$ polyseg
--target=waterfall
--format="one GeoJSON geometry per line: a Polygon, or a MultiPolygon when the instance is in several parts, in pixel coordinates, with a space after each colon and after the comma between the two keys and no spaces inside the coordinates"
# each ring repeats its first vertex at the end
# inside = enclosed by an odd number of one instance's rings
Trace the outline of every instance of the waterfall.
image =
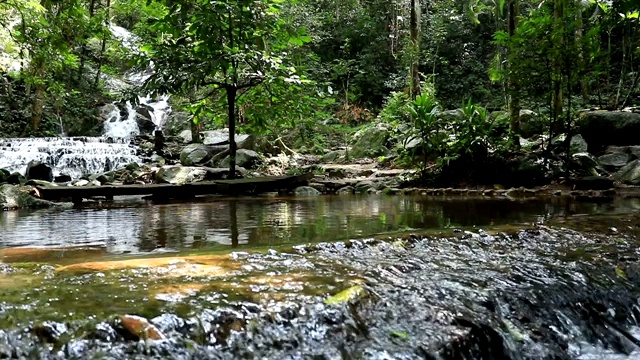
{"type": "MultiPolygon", "coordinates": [[[[154,99],[147,95],[138,97],[138,106],[134,107],[129,101],[125,102],[126,112],[126,116],[122,116],[119,112],[114,111],[109,115],[104,127],[104,135],[110,137],[128,137],[138,135],[142,133],[151,133],[157,129],[161,129],[165,126],[168,116],[171,112],[168,95],[164,95],[154,99]]],[[[110,23],[109,28],[114,38],[120,40],[123,46],[135,53],[139,53],[138,39],[132,33],[126,29],[110,23]]],[[[144,71],[132,73],[126,77],[126,83],[138,86],[142,84],[153,72],[152,66],[144,71]]]]}
{"type": "Polygon", "coordinates": [[[141,160],[137,155],[137,148],[129,144],[129,140],[121,138],[73,137],[75,138],[14,138],[0,139],[0,169],[6,169],[12,172],[16,171],[25,174],[28,163],[33,160],[42,162],[52,167],[54,176],[65,174],[70,176],[74,179],[87,175],[105,172],[123,167],[132,162],[140,162],[141,160]]]}

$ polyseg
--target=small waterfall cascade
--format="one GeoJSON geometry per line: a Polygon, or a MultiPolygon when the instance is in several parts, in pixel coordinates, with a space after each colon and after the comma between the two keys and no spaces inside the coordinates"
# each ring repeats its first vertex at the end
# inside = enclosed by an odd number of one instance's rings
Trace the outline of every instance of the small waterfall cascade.
{"type": "Polygon", "coordinates": [[[137,155],[137,148],[130,144],[130,140],[123,138],[75,137],[73,138],[12,138],[0,139],[0,169],[4,169],[25,174],[27,165],[31,161],[39,161],[48,165],[53,169],[54,177],[62,174],[69,175],[73,179],[77,179],[85,175],[94,174],[121,168],[132,162],[142,162],[137,155]]]}
{"type": "MultiPolygon", "coordinates": [[[[151,133],[155,130],[163,128],[172,109],[168,101],[170,96],[164,95],[154,99],[149,96],[138,96],[138,104],[135,108],[128,100],[125,104],[125,111],[114,108],[107,117],[104,128],[104,135],[108,137],[127,137],[139,135],[142,133],[151,133]]],[[[130,32],[126,29],[110,23],[109,28],[113,36],[120,41],[125,47],[134,52],[139,53],[138,39],[130,32]]],[[[150,68],[145,71],[132,73],[126,77],[126,83],[138,86],[142,84],[153,72],[153,63],[150,68]]]]}

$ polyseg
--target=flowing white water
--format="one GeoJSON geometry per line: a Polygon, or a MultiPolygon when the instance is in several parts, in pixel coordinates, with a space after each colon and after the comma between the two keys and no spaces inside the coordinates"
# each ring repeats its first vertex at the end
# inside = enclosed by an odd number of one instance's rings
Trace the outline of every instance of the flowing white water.
{"type": "Polygon", "coordinates": [[[52,167],[54,176],[65,174],[77,179],[85,175],[100,173],[123,167],[132,162],[138,162],[142,160],[136,155],[137,149],[125,139],[116,139],[81,137],[75,138],[16,138],[0,139],[0,168],[15,172],[25,173],[28,163],[33,160],[42,162],[52,167]]]}
{"type": "MultiPolygon", "coordinates": [[[[141,133],[139,121],[141,117],[146,117],[155,125],[155,129],[161,129],[165,126],[167,118],[171,112],[171,108],[168,102],[169,96],[165,95],[154,99],[147,95],[138,97],[138,106],[134,108],[130,102],[126,102],[126,118],[121,117],[120,113],[115,111],[109,116],[109,120],[105,124],[104,131],[104,135],[110,137],[126,137],[138,135],[141,133]],[[140,109],[145,109],[141,113],[140,109]]],[[[126,29],[110,23],[109,28],[113,36],[121,42],[123,46],[135,53],[140,53],[138,40],[131,32],[126,29]]],[[[141,72],[132,73],[127,76],[127,82],[136,86],[142,85],[147,78],[153,73],[153,65],[148,69],[141,72]]]]}

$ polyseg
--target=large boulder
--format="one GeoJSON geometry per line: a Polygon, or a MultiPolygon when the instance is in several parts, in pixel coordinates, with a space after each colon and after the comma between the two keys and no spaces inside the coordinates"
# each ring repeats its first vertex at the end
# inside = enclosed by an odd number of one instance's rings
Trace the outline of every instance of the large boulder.
{"type": "MultiPolygon", "coordinates": [[[[251,168],[257,164],[260,158],[260,156],[255,151],[247,149],[238,149],[236,153],[236,165],[245,168],[251,168]]],[[[230,162],[230,156],[226,156],[220,163],[220,167],[228,167],[230,162]]]]}
{"type": "Polygon", "coordinates": [[[579,134],[572,136],[572,137],[570,141],[570,152],[571,154],[587,152],[588,148],[588,144],[580,134],[579,134]]]}
{"type": "Polygon", "coordinates": [[[120,110],[115,104],[109,103],[98,108],[99,119],[103,121],[104,122],[111,122],[116,121],[119,117],[120,110]]]}
{"type": "Polygon", "coordinates": [[[44,181],[53,182],[53,172],[51,167],[43,163],[36,161],[32,161],[28,163],[26,173],[25,175],[27,179],[44,180],[44,181]]]}
{"type": "Polygon", "coordinates": [[[386,146],[390,135],[390,130],[387,124],[380,123],[365,129],[360,133],[355,143],[349,152],[349,156],[354,158],[377,157],[385,154],[389,151],[386,146]]]}
{"type": "Polygon", "coordinates": [[[571,162],[570,166],[575,173],[580,176],[584,176],[597,175],[598,162],[591,154],[587,153],[577,153],[572,155],[571,162]]]}
{"type": "Polygon", "coordinates": [[[212,150],[207,146],[203,144],[193,143],[195,144],[190,144],[183,148],[180,154],[180,163],[185,166],[203,165],[210,161],[214,154],[212,150]]]}
{"type": "Polygon", "coordinates": [[[606,190],[614,188],[614,184],[613,180],[603,176],[587,176],[572,180],[574,190],[606,190]]]}
{"type": "Polygon", "coordinates": [[[530,138],[535,136],[540,135],[544,132],[545,123],[543,119],[538,114],[531,110],[522,109],[519,114],[520,122],[520,135],[525,138],[530,138]]]}
{"type": "Polygon", "coordinates": [[[160,183],[181,184],[202,181],[207,178],[208,172],[206,168],[199,167],[177,166],[162,166],[157,172],[155,178],[156,182],[160,183]]]}
{"type": "Polygon", "coordinates": [[[602,150],[609,145],[638,145],[640,141],[637,134],[640,134],[640,114],[628,112],[621,112],[617,111],[613,112],[605,111],[588,111],[578,121],[579,131],[589,145],[589,152],[596,153],[602,150]]]}
{"type": "Polygon", "coordinates": [[[135,119],[141,134],[152,134],[157,127],[153,120],[153,115],[154,110],[151,106],[143,104],[138,105],[135,110],[136,112],[136,117],[135,119]]]}
{"type": "Polygon", "coordinates": [[[630,159],[629,155],[626,153],[612,153],[603,155],[598,158],[598,163],[606,169],[610,170],[614,170],[618,168],[622,167],[628,163],[630,159]]]}
{"type": "MultiPolygon", "coordinates": [[[[223,129],[202,131],[203,139],[202,143],[208,145],[224,145],[229,143],[229,131],[228,127],[223,129]]],[[[254,149],[254,140],[253,136],[246,134],[235,134],[235,141],[237,145],[237,148],[250,149],[254,149]]]]}
{"type": "Polygon", "coordinates": [[[184,143],[191,143],[193,139],[192,136],[192,131],[189,129],[185,130],[180,131],[176,137],[184,143]]]}
{"type": "MultiPolygon", "coordinates": [[[[171,112],[167,118],[166,123],[163,129],[170,135],[182,134],[180,133],[186,129],[189,131],[189,135],[190,137],[191,116],[188,112],[177,111],[175,112],[171,112]]],[[[187,141],[190,142],[191,140],[187,141]]]]}
{"type": "Polygon", "coordinates": [[[635,160],[622,167],[619,171],[614,174],[614,179],[621,182],[625,184],[634,185],[640,185],[640,160],[635,160]]]}
{"type": "Polygon", "coordinates": [[[16,186],[5,184],[0,186],[0,210],[9,210],[29,208],[39,208],[55,206],[54,203],[36,198],[28,193],[27,189],[22,189],[16,186]]]}

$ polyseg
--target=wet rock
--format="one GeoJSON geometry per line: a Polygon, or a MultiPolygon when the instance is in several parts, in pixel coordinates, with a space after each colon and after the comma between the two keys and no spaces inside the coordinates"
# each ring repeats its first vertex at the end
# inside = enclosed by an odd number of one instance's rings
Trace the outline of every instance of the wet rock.
{"type": "Polygon", "coordinates": [[[118,118],[120,110],[118,108],[115,104],[110,103],[102,106],[98,108],[98,113],[99,119],[103,121],[104,122],[109,122],[116,121],[118,118]]]}
{"type": "Polygon", "coordinates": [[[588,144],[580,134],[579,134],[572,136],[572,137],[570,141],[570,152],[571,154],[587,152],[588,148],[588,144]]]}
{"type": "MultiPolygon", "coordinates": [[[[247,149],[238,149],[236,153],[236,166],[238,166],[249,169],[254,167],[258,162],[260,158],[257,152],[247,149]]],[[[220,167],[228,167],[230,162],[230,156],[226,156],[220,163],[220,167]]]]}
{"type": "Polygon", "coordinates": [[[355,143],[349,152],[349,156],[354,158],[375,157],[383,155],[388,152],[387,146],[387,142],[390,136],[390,131],[388,125],[380,123],[360,131],[355,143]]]}
{"type": "Polygon", "coordinates": [[[600,151],[609,145],[637,145],[638,141],[638,135],[640,132],[640,114],[628,112],[616,111],[591,111],[586,113],[579,119],[577,123],[580,133],[589,145],[589,151],[593,153],[600,151]]]}
{"type": "MultiPolygon", "coordinates": [[[[225,145],[229,143],[229,131],[228,127],[223,129],[206,131],[202,131],[203,139],[202,143],[206,145],[225,145]]],[[[238,149],[254,149],[254,138],[248,134],[236,134],[235,139],[238,149]]]]}
{"type": "Polygon", "coordinates": [[[159,169],[155,177],[156,182],[160,183],[181,184],[206,180],[208,173],[207,169],[200,167],[193,167],[179,166],[164,166],[159,169]]]}
{"type": "Polygon", "coordinates": [[[640,160],[634,160],[623,167],[617,172],[613,175],[615,180],[619,181],[625,184],[632,185],[640,185],[640,160]]]}
{"type": "Polygon", "coordinates": [[[42,200],[30,195],[26,189],[23,190],[16,186],[8,184],[0,185],[0,209],[5,210],[10,210],[30,208],[42,208],[54,206],[56,205],[51,202],[42,200]]]}
{"type": "Polygon", "coordinates": [[[358,194],[365,194],[372,191],[372,190],[376,190],[374,182],[369,180],[364,180],[366,181],[361,181],[356,184],[355,189],[355,193],[358,194]]]}
{"type": "Polygon", "coordinates": [[[336,193],[338,195],[350,195],[354,194],[355,190],[355,188],[351,186],[346,186],[337,190],[336,193]]]}
{"type": "Polygon", "coordinates": [[[614,170],[621,167],[625,165],[629,162],[629,155],[625,153],[615,153],[611,154],[607,154],[603,155],[598,158],[598,163],[607,169],[614,170]]]}
{"type": "Polygon", "coordinates": [[[173,332],[185,333],[187,330],[187,324],[185,320],[173,314],[163,314],[159,316],[151,319],[151,323],[157,326],[159,330],[166,334],[173,332]]]}
{"type": "Polygon", "coordinates": [[[72,181],[72,177],[66,174],[60,174],[54,178],[54,182],[57,183],[67,183],[71,181],[72,181]]]}
{"type": "Polygon", "coordinates": [[[4,169],[0,169],[0,184],[8,182],[8,179],[10,175],[10,173],[8,170],[4,169]]]}
{"type": "Polygon", "coordinates": [[[184,166],[203,165],[210,161],[214,154],[211,148],[203,144],[198,144],[196,143],[188,145],[181,151],[180,156],[180,163],[184,166]]]}
{"type": "Polygon", "coordinates": [[[543,133],[545,124],[543,119],[536,113],[532,110],[522,109],[519,114],[520,122],[520,135],[525,138],[530,138],[534,136],[539,135],[543,133]]]}
{"type": "Polygon", "coordinates": [[[128,171],[134,171],[140,169],[140,164],[133,162],[135,163],[131,163],[127,165],[126,165],[125,169],[128,171]]]}
{"type": "Polygon", "coordinates": [[[345,303],[354,301],[365,296],[366,291],[364,289],[361,285],[355,285],[348,288],[324,300],[325,305],[341,305],[345,303]]]}
{"type": "Polygon", "coordinates": [[[84,186],[88,186],[90,182],[89,180],[85,179],[79,179],[75,181],[70,185],[75,186],[81,187],[84,186]]]}
{"type": "Polygon", "coordinates": [[[606,190],[614,188],[614,184],[613,180],[603,176],[586,176],[581,178],[573,180],[573,190],[606,190]]]}
{"type": "Polygon", "coordinates": [[[157,127],[155,123],[153,122],[151,114],[155,111],[150,105],[141,104],[135,108],[136,113],[136,117],[135,119],[141,134],[152,134],[157,127]]]}
{"type": "Polygon", "coordinates": [[[597,173],[596,168],[598,167],[598,163],[596,159],[592,155],[588,153],[577,153],[572,155],[572,167],[578,174],[585,175],[593,175],[597,173]]]}
{"type": "Polygon", "coordinates": [[[50,182],[54,181],[53,180],[53,173],[51,167],[43,163],[36,161],[32,161],[28,163],[26,173],[25,172],[26,179],[42,180],[50,182]]]}
{"type": "Polygon", "coordinates": [[[126,331],[125,337],[128,338],[147,340],[163,340],[167,338],[158,328],[143,317],[132,315],[124,315],[120,317],[122,329],[126,331]]]}
{"type": "Polygon", "coordinates": [[[103,322],[96,325],[94,330],[87,335],[87,338],[101,341],[110,343],[115,341],[120,337],[114,328],[108,323],[103,322]]]}
{"type": "Polygon", "coordinates": [[[323,163],[333,163],[338,162],[344,159],[346,152],[343,150],[334,150],[336,151],[331,151],[325,154],[320,160],[323,163]]]}
{"type": "Polygon", "coordinates": [[[190,130],[183,130],[176,136],[184,143],[191,143],[192,141],[192,131],[190,130]]]}
{"type": "Polygon", "coordinates": [[[35,335],[43,342],[55,344],[66,334],[68,330],[66,325],[60,323],[54,322],[46,321],[41,324],[35,326],[32,330],[35,335]]]}
{"type": "Polygon", "coordinates": [[[50,187],[57,187],[58,185],[54,183],[48,181],[31,179],[29,180],[27,180],[24,185],[27,186],[31,186],[50,187]]]}
{"type": "Polygon", "coordinates": [[[318,196],[322,193],[319,191],[312,187],[308,186],[299,186],[301,187],[297,187],[294,191],[295,196],[318,196]]]}
{"type": "Polygon", "coordinates": [[[309,186],[315,189],[321,193],[327,192],[326,191],[326,187],[324,184],[318,183],[310,183],[309,186]]]}

